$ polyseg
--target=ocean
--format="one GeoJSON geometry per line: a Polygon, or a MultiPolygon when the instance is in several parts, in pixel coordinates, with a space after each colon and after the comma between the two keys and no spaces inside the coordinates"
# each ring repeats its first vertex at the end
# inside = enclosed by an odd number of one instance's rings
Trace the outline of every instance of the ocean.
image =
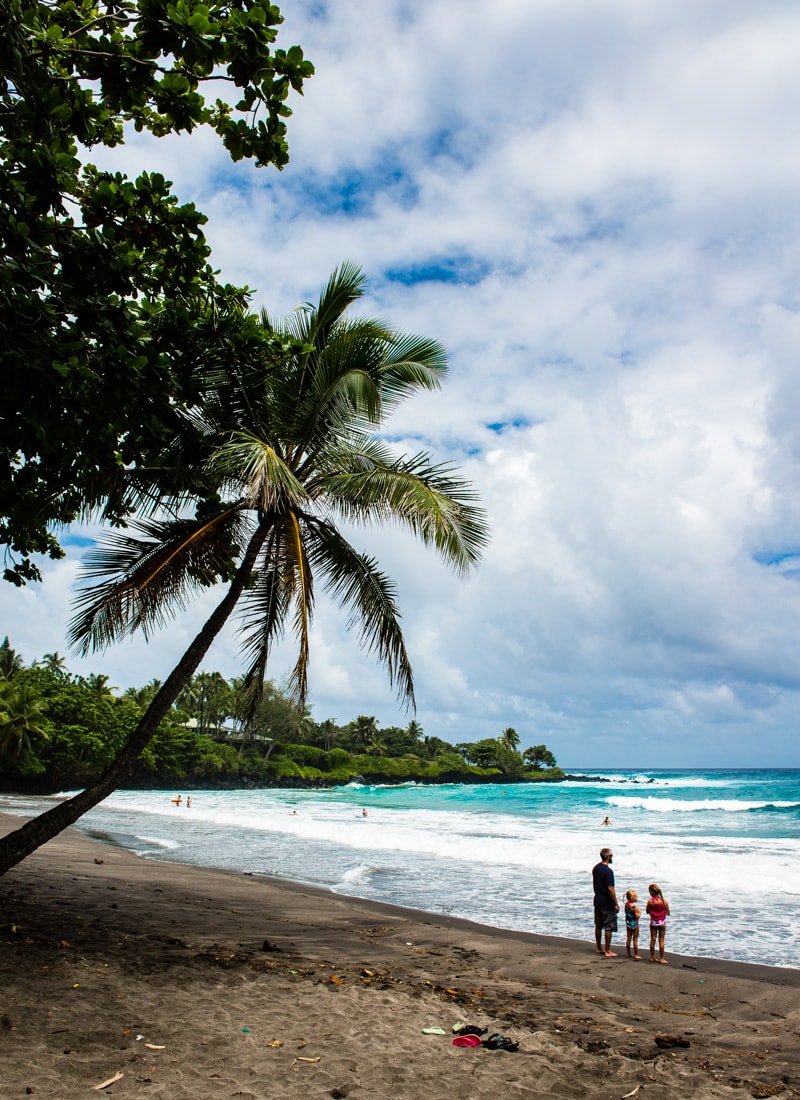
{"type": "MultiPolygon", "coordinates": [[[[800,968],[800,770],[728,771],[591,772],[601,778],[555,784],[346,786],[325,790],[183,791],[179,807],[167,791],[116,791],[76,825],[91,836],[122,845],[152,859],[225,868],[312,883],[340,893],[468,918],[490,926],[593,940],[591,870],[603,846],[612,847],[618,895],[636,888],[643,909],[649,882],[658,881],[671,906],[666,942],[668,951],[800,968]]],[[[26,815],[45,809],[52,799],[0,795],[0,809],[26,815]]],[[[648,947],[649,933],[644,920],[639,949],[648,947]]],[[[624,946],[624,920],[614,941],[624,946]]]]}

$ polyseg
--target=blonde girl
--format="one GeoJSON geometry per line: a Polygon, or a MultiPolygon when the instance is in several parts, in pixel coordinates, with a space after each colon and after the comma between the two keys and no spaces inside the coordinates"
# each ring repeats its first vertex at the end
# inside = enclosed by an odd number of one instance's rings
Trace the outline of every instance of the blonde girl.
{"type": "Polygon", "coordinates": [[[646,906],[646,910],[650,917],[650,961],[666,964],[668,960],[664,959],[664,948],[666,924],[666,919],[670,914],[669,904],[663,896],[660,886],[653,882],[648,888],[650,896],[646,906]],[[655,951],[656,939],[658,939],[659,951],[659,960],[655,959],[655,951]]]}
{"type": "Polygon", "coordinates": [[[641,910],[636,903],[638,902],[638,896],[636,890],[628,890],[625,895],[625,903],[626,947],[627,955],[637,961],[642,958],[638,953],[639,925],[641,910]]]}

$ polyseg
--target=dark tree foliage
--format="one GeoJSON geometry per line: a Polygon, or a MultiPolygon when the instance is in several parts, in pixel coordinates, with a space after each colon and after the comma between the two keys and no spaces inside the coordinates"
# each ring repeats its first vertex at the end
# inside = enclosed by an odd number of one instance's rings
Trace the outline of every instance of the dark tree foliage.
{"type": "Polygon", "coordinates": [[[174,432],[176,408],[194,401],[193,370],[199,359],[231,360],[241,332],[227,333],[224,319],[242,305],[246,292],[216,283],[202,229],[206,218],[191,204],[180,204],[162,175],[144,172],[135,181],[82,161],[93,148],[121,144],[126,123],[159,136],[211,126],[233,158],[281,167],[287,162],[286,99],[314,71],[299,47],[273,49],[281,12],[262,0],[0,0],[0,378],[0,542],[6,546],[5,578],[18,584],[40,576],[31,554],[62,555],[54,529],[103,504],[111,522],[124,517],[112,490],[123,467],[145,464],[174,432]]]}
{"type": "Polygon", "coordinates": [[[522,758],[536,770],[540,770],[544,767],[554,767],[556,764],[556,759],[553,753],[548,749],[545,744],[532,746],[524,751],[522,758]]]}

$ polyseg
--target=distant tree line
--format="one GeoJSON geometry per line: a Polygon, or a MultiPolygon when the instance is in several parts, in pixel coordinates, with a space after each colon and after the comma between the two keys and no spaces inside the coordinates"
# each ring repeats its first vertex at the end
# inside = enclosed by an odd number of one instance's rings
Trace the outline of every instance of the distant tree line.
{"type": "MultiPolygon", "coordinates": [[[[380,782],[466,782],[556,780],[564,776],[545,744],[519,751],[520,737],[510,726],[497,737],[455,744],[425,733],[420,723],[412,719],[405,727],[380,725],[374,716],[360,715],[342,725],[330,718],[316,722],[308,705],[299,705],[282,685],[267,680],[257,713],[246,721],[240,702],[241,680],[227,680],[218,672],[200,672],[193,677],[142,754],[130,782],[141,787],[213,787],[321,785],[345,783],[357,777],[380,782]]],[[[4,790],[53,792],[91,783],[115,757],[160,686],[158,679],[118,694],[105,675],[72,676],[58,652],[48,654],[26,667],[6,637],[0,646],[0,785],[4,790]]]]}

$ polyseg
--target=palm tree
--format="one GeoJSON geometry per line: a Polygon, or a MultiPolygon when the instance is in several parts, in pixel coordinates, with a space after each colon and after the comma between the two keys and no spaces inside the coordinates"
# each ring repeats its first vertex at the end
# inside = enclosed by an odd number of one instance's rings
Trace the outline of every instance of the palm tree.
{"type": "Polygon", "coordinates": [[[322,735],[323,741],[323,746],[325,750],[331,750],[336,747],[336,741],[337,727],[334,719],[329,718],[323,721],[320,725],[319,729],[322,735]]]}
{"type": "Polygon", "coordinates": [[[3,682],[0,687],[0,758],[4,757],[13,761],[18,759],[22,751],[30,748],[32,739],[47,739],[48,735],[41,723],[47,705],[32,685],[17,686],[8,682],[3,682]]]}
{"type": "Polygon", "coordinates": [[[21,657],[10,645],[8,636],[6,636],[0,646],[0,679],[7,680],[12,678],[15,672],[19,671],[23,666],[23,661],[21,657]]]}
{"type": "Polygon", "coordinates": [[[90,673],[86,678],[80,677],[79,681],[85,685],[89,690],[93,691],[99,700],[115,700],[113,693],[117,689],[108,686],[109,676],[104,674],[98,674],[90,673]]]}
{"type": "Polygon", "coordinates": [[[163,684],[160,680],[154,678],[141,688],[131,687],[127,688],[123,693],[123,697],[130,699],[143,709],[149,705],[163,684]]]}
{"type": "Polygon", "coordinates": [[[405,731],[407,735],[412,741],[419,742],[423,732],[423,728],[419,722],[413,719],[408,722],[408,724],[405,731]]]}
{"type": "Polygon", "coordinates": [[[520,742],[520,736],[513,727],[507,727],[502,732],[498,739],[505,747],[513,751],[518,749],[520,742]]]}
{"type": "Polygon", "coordinates": [[[378,732],[376,718],[372,716],[359,715],[352,724],[351,734],[352,740],[355,744],[360,744],[365,748],[378,736],[378,732]]]}
{"type": "Polygon", "coordinates": [[[381,322],[345,317],[347,308],[364,294],[364,275],[347,263],[334,272],[315,307],[306,305],[280,327],[263,313],[258,328],[263,352],[231,367],[211,365],[204,373],[199,402],[168,449],[158,481],[137,470],[129,475],[123,491],[140,517],[127,532],[115,532],[89,556],[86,569],[92,584],[81,594],[70,634],[82,653],[103,647],[139,628],[148,634],[187,604],[192,593],[221,579],[228,585],[223,597],[168,677],[118,757],[97,783],[0,840],[1,874],[104,798],[125,779],[167,711],[196,670],[215,637],[241,601],[243,647],[248,663],[244,684],[252,706],[256,706],[273,640],[289,625],[299,645],[290,685],[299,703],[306,701],[310,631],[317,580],[347,613],[362,645],[382,660],[402,702],[414,706],[413,674],[400,626],[394,586],[373,559],[355,549],[336,526],[395,521],[434,547],[449,565],[463,575],[476,563],[487,537],[486,522],[471,487],[448,466],[435,465],[425,453],[399,458],[373,433],[397,404],[417,390],[438,388],[446,370],[444,350],[434,341],[397,333],[381,322]]]}
{"type": "Polygon", "coordinates": [[[36,663],[41,667],[61,678],[68,675],[65,660],[56,650],[54,653],[45,653],[41,661],[36,663]]]}

